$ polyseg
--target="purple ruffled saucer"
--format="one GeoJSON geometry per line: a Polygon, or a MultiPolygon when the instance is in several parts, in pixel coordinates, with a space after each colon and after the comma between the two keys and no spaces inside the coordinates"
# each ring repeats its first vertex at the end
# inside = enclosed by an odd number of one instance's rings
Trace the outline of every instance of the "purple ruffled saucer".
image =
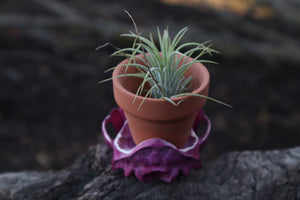
{"type": "Polygon", "coordinates": [[[190,137],[184,148],[179,149],[172,144],[162,139],[156,138],[150,139],[143,142],[138,145],[135,145],[130,132],[123,110],[119,108],[114,108],[108,116],[104,120],[102,124],[102,132],[106,143],[113,151],[112,169],[116,169],[120,168],[124,170],[124,173],[127,178],[132,172],[141,182],[149,181],[156,178],[166,182],[170,182],[176,178],[181,172],[185,175],[189,174],[190,168],[201,169],[201,163],[199,150],[205,143],[210,132],[211,123],[208,117],[204,115],[202,109],[198,112],[190,137]],[[106,128],[109,123],[112,123],[115,129],[118,133],[115,139],[113,141],[107,132],[106,128]],[[195,132],[198,126],[201,122],[205,123],[207,128],[205,133],[200,139],[195,132]]]}

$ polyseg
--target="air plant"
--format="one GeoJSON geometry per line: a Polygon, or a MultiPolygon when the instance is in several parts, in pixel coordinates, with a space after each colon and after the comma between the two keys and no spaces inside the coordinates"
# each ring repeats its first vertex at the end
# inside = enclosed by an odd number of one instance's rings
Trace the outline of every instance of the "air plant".
{"type": "MultiPolygon", "coordinates": [[[[195,96],[208,99],[229,107],[232,106],[207,96],[198,94],[192,93],[191,85],[192,77],[185,77],[185,73],[193,64],[198,62],[205,63],[216,63],[216,62],[200,58],[207,54],[211,56],[213,53],[217,53],[219,52],[211,48],[212,44],[210,41],[201,43],[195,42],[190,42],[179,45],[179,42],[188,30],[187,26],[180,30],[172,40],[167,29],[163,30],[163,34],[157,27],[158,45],[155,44],[152,34],[147,38],[141,35],[137,28],[135,21],[129,13],[125,11],[131,19],[135,28],[135,32],[130,32],[127,34],[122,34],[120,36],[132,38],[133,42],[132,47],[120,49],[117,49],[111,56],[123,56],[129,58],[129,63],[110,68],[108,71],[112,70],[118,67],[125,67],[134,66],[139,71],[136,73],[125,73],[114,78],[125,77],[137,77],[143,79],[136,92],[136,96],[144,96],[144,100],[148,97],[162,99],[164,99],[175,106],[177,106],[182,102],[174,103],[173,98],[185,96],[195,96]],[[196,55],[193,59],[188,61],[188,58],[196,54],[196,55]],[[141,53],[144,56],[136,56],[141,53]],[[142,61],[137,64],[136,60],[142,61]],[[146,87],[147,84],[150,87],[146,87]]],[[[109,78],[100,82],[104,82],[113,79],[109,78]]],[[[142,101],[138,109],[141,107],[144,101],[142,101]]]]}

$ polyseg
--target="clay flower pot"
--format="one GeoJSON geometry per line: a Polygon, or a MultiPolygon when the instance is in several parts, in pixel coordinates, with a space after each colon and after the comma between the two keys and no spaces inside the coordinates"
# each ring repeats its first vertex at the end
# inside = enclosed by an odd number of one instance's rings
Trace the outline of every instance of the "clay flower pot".
{"type": "MultiPolygon", "coordinates": [[[[190,135],[194,121],[198,111],[202,108],[206,101],[206,98],[191,96],[178,97],[173,99],[175,103],[183,100],[178,106],[174,106],[169,102],[163,99],[146,98],[139,110],[137,109],[144,98],[143,96],[137,96],[134,102],[135,94],[142,80],[141,78],[127,77],[116,77],[125,73],[133,73],[137,71],[135,67],[129,66],[126,72],[125,71],[126,67],[118,67],[114,69],[113,74],[113,82],[114,97],[116,102],[124,111],[134,141],[136,145],[150,138],[161,138],[173,144],[177,147],[180,148],[184,147],[190,135]]],[[[185,75],[187,77],[192,76],[192,85],[193,93],[199,94],[207,96],[208,94],[210,76],[208,71],[205,66],[200,63],[194,63],[185,75]]],[[[123,65],[128,63],[129,59],[126,59],[118,65],[123,65]]],[[[190,57],[188,61],[193,60],[190,57]]]]}

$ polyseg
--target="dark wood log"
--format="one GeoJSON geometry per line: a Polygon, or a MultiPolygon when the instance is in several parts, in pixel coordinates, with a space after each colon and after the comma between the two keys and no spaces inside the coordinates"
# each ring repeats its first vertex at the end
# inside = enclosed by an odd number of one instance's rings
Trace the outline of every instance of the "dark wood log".
{"type": "Polygon", "coordinates": [[[96,199],[196,199],[216,200],[218,199],[227,200],[248,200],[253,199],[264,200],[268,199],[277,200],[295,200],[300,199],[300,147],[283,150],[263,151],[255,151],[235,152],[224,155],[213,161],[204,164],[203,169],[191,172],[190,176],[181,176],[171,183],[165,183],[158,180],[146,183],[141,183],[133,175],[126,179],[121,170],[113,171],[110,168],[112,155],[109,149],[103,143],[96,146],[92,147],[70,167],[59,171],[38,172],[34,171],[5,173],[0,175],[0,199],[41,199],[45,200],[56,199],[87,199],[91,200],[96,199]]]}

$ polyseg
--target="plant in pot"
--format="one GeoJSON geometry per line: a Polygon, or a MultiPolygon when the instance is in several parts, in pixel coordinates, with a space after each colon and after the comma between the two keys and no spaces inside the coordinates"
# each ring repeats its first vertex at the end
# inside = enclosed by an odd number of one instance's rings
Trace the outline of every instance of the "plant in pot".
{"type": "Polygon", "coordinates": [[[136,145],[150,138],[161,138],[173,144],[178,148],[184,147],[191,133],[192,127],[198,111],[202,108],[207,99],[229,106],[229,105],[215,99],[208,97],[209,83],[210,78],[208,70],[202,63],[214,63],[216,62],[200,59],[206,54],[210,55],[218,51],[211,49],[208,41],[204,43],[190,42],[179,45],[180,41],[188,29],[184,28],[179,31],[172,40],[167,30],[164,30],[162,35],[157,29],[158,35],[158,45],[157,47],[151,34],[149,38],[141,36],[132,17],[128,14],[133,22],[136,31],[120,35],[134,39],[132,47],[121,49],[117,49],[111,56],[123,56],[128,57],[116,66],[108,70],[113,70],[113,74],[111,78],[103,81],[112,80],[115,101],[124,112],[127,120],[132,137],[136,145]],[[193,55],[197,55],[192,58],[193,55]]]}

